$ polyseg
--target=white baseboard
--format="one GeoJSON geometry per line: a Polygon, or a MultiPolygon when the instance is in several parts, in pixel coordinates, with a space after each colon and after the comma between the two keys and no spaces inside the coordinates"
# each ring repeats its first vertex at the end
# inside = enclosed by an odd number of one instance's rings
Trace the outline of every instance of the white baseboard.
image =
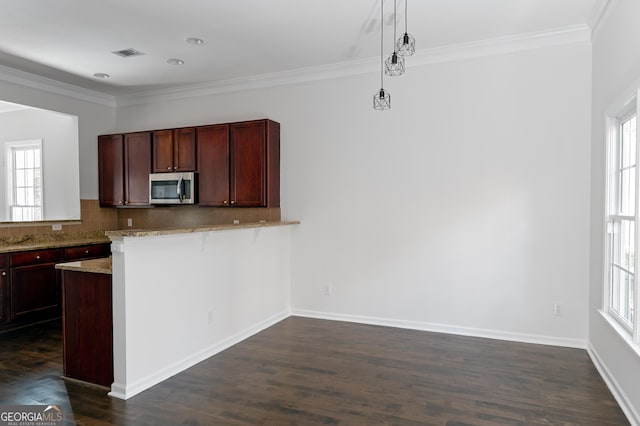
{"type": "Polygon", "coordinates": [[[640,426],[640,414],[635,409],[625,394],[621,389],[619,385],[602,360],[593,346],[589,343],[587,351],[593,363],[603,379],[632,426],[640,426]]]}
{"type": "Polygon", "coordinates": [[[113,383],[111,387],[111,392],[108,393],[109,396],[120,399],[128,399],[141,392],[183,371],[208,358],[236,344],[285,319],[290,316],[289,309],[276,314],[237,333],[221,341],[207,347],[200,351],[189,356],[128,385],[113,383]]]}
{"type": "Polygon", "coordinates": [[[493,330],[455,326],[433,323],[386,318],[342,314],[307,310],[293,309],[291,315],[311,318],[333,320],[375,325],[444,333],[467,336],[488,338],[493,339],[538,344],[585,349],[587,348],[587,341],[582,339],[560,338],[561,337],[508,332],[497,330],[493,330]]]}

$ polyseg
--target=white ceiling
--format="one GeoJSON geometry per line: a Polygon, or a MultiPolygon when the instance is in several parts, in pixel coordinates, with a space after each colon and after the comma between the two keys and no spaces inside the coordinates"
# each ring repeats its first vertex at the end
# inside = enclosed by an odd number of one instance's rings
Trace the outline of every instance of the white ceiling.
{"type": "MultiPolygon", "coordinates": [[[[379,56],[380,0],[45,0],[3,0],[0,16],[0,65],[42,76],[111,95],[121,95],[204,82],[212,82],[288,71],[379,56]],[[145,56],[122,58],[109,52],[131,48],[145,52],[145,56]],[[200,37],[206,43],[196,46],[184,43],[187,37],[200,37]],[[167,58],[180,58],[186,62],[181,67],[166,64],[167,58]],[[99,71],[112,77],[103,81],[92,76],[99,71]]],[[[414,0],[408,2],[408,29],[415,37],[418,50],[527,33],[549,31],[590,24],[605,0],[414,0]]],[[[392,50],[392,0],[385,0],[385,55],[392,50]]],[[[404,29],[404,0],[398,0],[398,34],[404,29]]]]}

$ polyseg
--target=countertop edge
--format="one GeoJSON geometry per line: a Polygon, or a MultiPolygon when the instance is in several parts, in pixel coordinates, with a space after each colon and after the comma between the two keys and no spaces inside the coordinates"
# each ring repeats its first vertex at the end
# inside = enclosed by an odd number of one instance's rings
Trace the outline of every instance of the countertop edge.
{"type": "Polygon", "coordinates": [[[101,258],[59,263],[55,265],[55,269],[59,270],[74,271],[78,272],[95,273],[106,274],[111,275],[112,273],[110,258],[101,258]]]}
{"type": "Polygon", "coordinates": [[[5,245],[0,245],[0,254],[5,254],[25,251],[36,250],[61,248],[87,245],[106,244],[110,244],[111,240],[106,237],[95,237],[97,238],[50,241],[25,243],[20,243],[5,245]]]}
{"type": "Polygon", "coordinates": [[[161,229],[147,229],[106,231],[105,234],[108,237],[141,237],[154,236],[171,235],[192,233],[201,232],[210,232],[243,229],[295,225],[300,224],[300,221],[276,221],[274,222],[251,222],[236,224],[228,224],[201,226],[189,228],[161,229]]]}

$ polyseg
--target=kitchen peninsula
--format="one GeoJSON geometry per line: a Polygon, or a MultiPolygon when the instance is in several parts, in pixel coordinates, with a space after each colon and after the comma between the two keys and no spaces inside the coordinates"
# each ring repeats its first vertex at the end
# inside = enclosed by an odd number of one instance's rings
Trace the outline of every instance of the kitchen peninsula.
{"type": "Polygon", "coordinates": [[[109,387],[113,381],[113,358],[112,339],[113,341],[111,262],[109,257],[56,264],[56,269],[60,270],[62,275],[63,335],[63,373],[64,377],[109,387]]]}
{"type": "Polygon", "coordinates": [[[114,380],[109,394],[115,398],[127,399],[289,316],[290,296],[289,258],[291,225],[300,223],[293,221],[277,221],[171,229],[149,229],[106,231],[112,243],[113,349],[114,380]]]}

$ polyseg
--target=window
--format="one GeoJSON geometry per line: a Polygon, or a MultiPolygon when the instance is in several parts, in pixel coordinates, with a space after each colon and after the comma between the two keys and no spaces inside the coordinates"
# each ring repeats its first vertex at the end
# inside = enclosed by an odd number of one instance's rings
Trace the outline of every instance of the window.
{"type": "Polygon", "coordinates": [[[9,216],[12,221],[27,221],[42,220],[43,210],[41,140],[7,143],[6,150],[8,161],[7,171],[8,175],[8,196],[9,216]]]}

